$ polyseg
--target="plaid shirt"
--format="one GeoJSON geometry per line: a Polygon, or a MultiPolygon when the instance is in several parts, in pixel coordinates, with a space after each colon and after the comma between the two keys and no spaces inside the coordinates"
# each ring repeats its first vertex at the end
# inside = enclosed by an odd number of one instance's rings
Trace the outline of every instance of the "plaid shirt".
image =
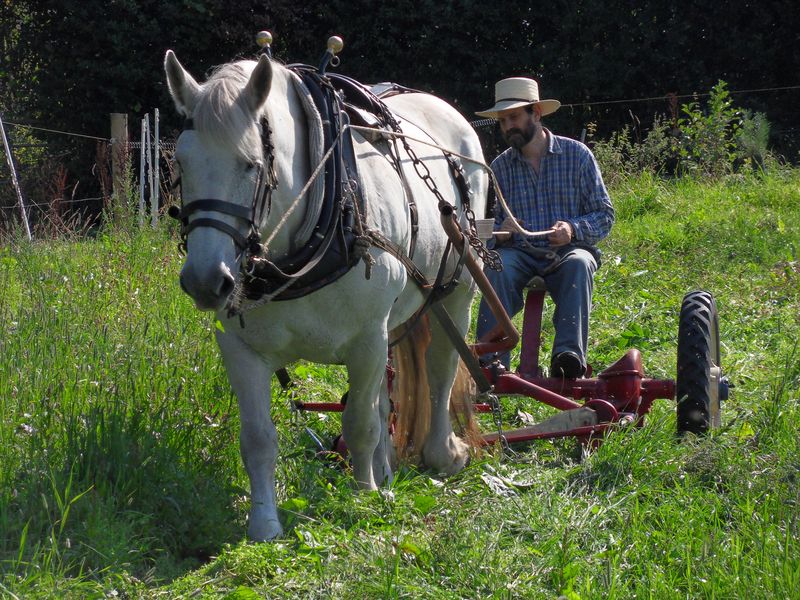
{"type": "MultiPolygon", "coordinates": [[[[525,229],[537,231],[550,229],[556,221],[567,221],[572,225],[576,240],[593,246],[608,234],[614,221],[614,211],[597,163],[592,153],[584,144],[572,139],[555,135],[545,128],[548,141],[547,152],[542,158],[538,175],[517,149],[509,148],[493,161],[491,166],[507,204],[515,217],[523,222],[525,229]]],[[[495,209],[495,230],[499,229],[506,215],[498,202],[495,209]]],[[[523,246],[522,236],[514,233],[514,246],[523,246]]],[[[529,240],[535,245],[547,245],[547,239],[529,240]]]]}

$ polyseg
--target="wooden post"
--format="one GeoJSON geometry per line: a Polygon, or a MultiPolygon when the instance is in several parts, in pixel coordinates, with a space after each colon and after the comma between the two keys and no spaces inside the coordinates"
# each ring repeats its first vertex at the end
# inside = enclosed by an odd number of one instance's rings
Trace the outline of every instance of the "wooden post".
{"type": "Polygon", "coordinates": [[[122,202],[127,203],[128,199],[125,197],[129,188],[129,182],[126,181],[126,175],[128,156],[128,116],[124,113],[111,113],[111,134],[112,156],[112,197],[114,202],[122,202]]]}
{"type": "Polygon", "coordinates": [[[141,123],[141,138],[140,161],[139,192],[138,218],[139,226],[143,226],[145,213],[145,199],[146,189],[150,179],[148,172],[148,167],[150,162],[149,143],[149,114],[146,113],[141,123]]]}

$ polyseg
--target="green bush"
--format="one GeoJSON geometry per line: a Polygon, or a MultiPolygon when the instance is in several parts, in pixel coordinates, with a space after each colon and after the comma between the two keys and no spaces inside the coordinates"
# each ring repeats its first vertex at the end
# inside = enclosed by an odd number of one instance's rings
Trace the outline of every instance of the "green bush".
{"type": "MultiPolygon", "coordinates": [[[[755,169],[763,170],[774,159],[768,149],[770,125],[764,114],[741,109],[734,106],[725,82],[721,81],[710,91],[706,107],[697,99],[681,106],[681,115],[673,127],[665,116],[656,116],[650,129],[642,136],[638,127],[626,126],[606,140],[592,140],[593,151],[600,165],[607,183],[612,186],[640,173],[663,175],[689,175],[703,177],[719,177],[731,173],[755,169]]],[[[595,134],[594,124],[589,125],[590,140],[595,134]]]]}

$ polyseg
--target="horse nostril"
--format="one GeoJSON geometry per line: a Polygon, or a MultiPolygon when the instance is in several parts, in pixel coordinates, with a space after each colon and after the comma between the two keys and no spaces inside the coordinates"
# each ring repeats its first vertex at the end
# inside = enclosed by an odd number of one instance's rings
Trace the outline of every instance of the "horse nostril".
{"type": "Polygon", "coordinates": [[[219,287],[218,296],[221,298],[226,298],[230,295],[234,288],[235,284],[234,277],[229,273],[224,273],[219,287]]]}

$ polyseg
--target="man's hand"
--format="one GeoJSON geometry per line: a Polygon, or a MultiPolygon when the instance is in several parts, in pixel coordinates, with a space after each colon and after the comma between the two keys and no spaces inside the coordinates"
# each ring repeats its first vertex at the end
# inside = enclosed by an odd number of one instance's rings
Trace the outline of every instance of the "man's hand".
{"type": "Polygon", "coordinates": [[[563,221],[557,221],[553,226],[548,237],[549,245],[556,247],[566,245],[570,243],[573,237],[573,227],[569,222],[563,221]]]}

